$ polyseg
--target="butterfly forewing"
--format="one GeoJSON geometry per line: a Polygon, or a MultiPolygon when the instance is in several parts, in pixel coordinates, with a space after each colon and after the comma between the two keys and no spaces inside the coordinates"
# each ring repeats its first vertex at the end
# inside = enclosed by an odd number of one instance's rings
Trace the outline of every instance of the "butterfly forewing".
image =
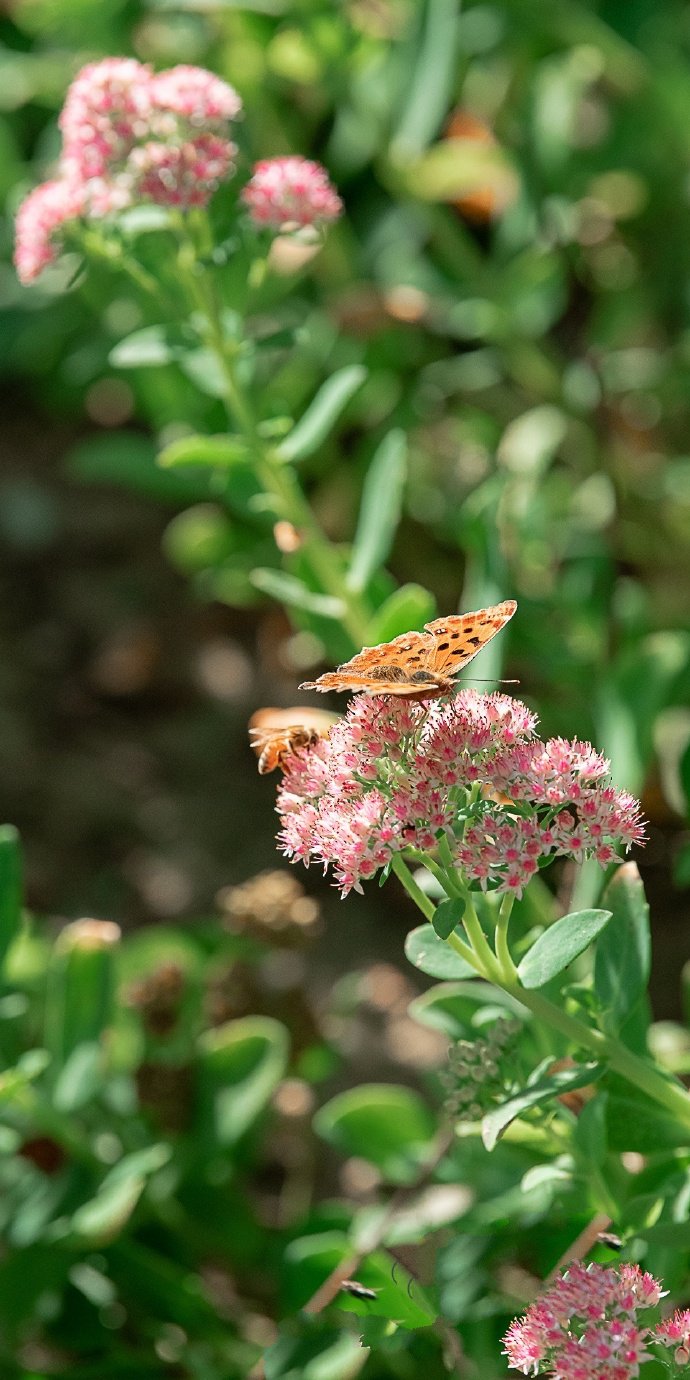
{"type": "Polygon", "coordinates": [[[486,609],[438,619],[426,625],[426,630],[432,639],[429,668],[443,676],[453,676],[475,656],[501,630],[514,614],[517,606],[515,601],[509,600],[486,609]]]}

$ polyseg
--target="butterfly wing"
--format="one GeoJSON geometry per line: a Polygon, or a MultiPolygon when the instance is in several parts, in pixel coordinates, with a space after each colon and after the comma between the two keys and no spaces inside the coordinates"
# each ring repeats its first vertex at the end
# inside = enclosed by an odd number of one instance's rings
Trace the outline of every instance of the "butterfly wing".
{"type": "Polygon", "coordinates": [[[366,647],[334,671],[325,673],[315,681],[303,683],[300,688],[316,689],[321,692],[351,690],[384,695],[403,695],[418,694],[426,690],[439,692],[435,678],[428,676],[429,660],[434,645],[428,634],[413,631],[401,635],[389,642],[373,647],[366,647]]]}
{"type": "Polygon", "coordinates": [[[428,666],[435,674],[446,677],[453,676],[473,659],[484,646],[500,631],[515,613],[517,605],[515,600],[507,600],[497,605],[484,609],[438,619],[426,625],[426,630],[432,639],[432,649],[428,666]]]}

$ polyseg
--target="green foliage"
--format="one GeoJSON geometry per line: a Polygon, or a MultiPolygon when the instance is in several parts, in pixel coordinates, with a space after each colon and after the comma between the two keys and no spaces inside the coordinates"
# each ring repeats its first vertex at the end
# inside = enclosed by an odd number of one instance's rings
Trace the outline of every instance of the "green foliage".
{"type": "Polygon", "coordinates": [[[544,986],[566,969],[592,942],[604,930],[613,912],[602,910],[590,910],[570,914],[557,921],[537,939],[519,965],[518,974],[522,985],[527,989],[536,989],[544,986]]]}

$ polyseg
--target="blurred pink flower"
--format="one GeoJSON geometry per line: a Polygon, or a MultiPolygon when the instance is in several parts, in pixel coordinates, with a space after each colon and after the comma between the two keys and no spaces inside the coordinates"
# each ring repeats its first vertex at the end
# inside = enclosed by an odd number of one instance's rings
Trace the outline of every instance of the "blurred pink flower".
{"type": "Polygon", "coordinates": [[[318,225],[338,219],[342,211],[342,202],[329,180],[326,170],[319,163],[297,156],[289,156],[263,160],[255,165],[252,177],[242,192],[242,199],[248,207],[251,218],[257,226],[280,230],[285,230],[318,225]]]}
{"type": "Polygon", "coordinates": [[[205,69],[189,65],[179,65],[154,75],[150,88],[150,95],[153,106],[180,116],[194,126],[208,130],[214,124],[224,125],[239,116],[243,103],[234,88],[212,73],[205,69]]]}
{"type": "Polygon", "coordinates": [[[146,135],[151,112],[151,90],[153,74],[149,66],[127,58],[109,58],[82,67],[69,88],[58,123],[63,136],[63,165],[68,178],[82,180],[109,175],[114,169],[122,167],[136,141],[146,135]]]}
{"type": "Polygon", "coordinates": [[[241,113],[241,100],[232,87],[207,70],[184,64],[154,76],[151,67],[133,59],[114,57],[84,66],[69,87],[59,121],[64,143],[59,177],[30,194],[18,213],[15,261],[21,282],[31,282],[58,254],[60,225],[79,216],[101,219],[129,207],[134,199],[181,207],[204,206],[221,181],[233,172],[236,147],[227,136],[229,121],[241,113]]]}
{"type": "Polygon", "coordinates": [[[86,199],[84,186],[63,180],[56,180],[43,183],[33,190],[22,203],[16,216],[14,261],[19,280],[26,285],[35,280],[46,267],[58,258],[60,247],[60,230],[68,223],[84,215],[86,199]]]}
{"type": "Polygon", "coordinates": [[[637,1318],[639,1312],[657,1304],[664,1294],[659,1282],[632,1263],[615,1268],[575,1263],[529,1308],[524,1316],[512,1323],[504,1338],[504,1352],[511,1368],[526,1374],[551,1376],[556,1380],[636,1380],[641,1362],[651,1358],[647,1348],[651,1341],[665,1342],[665,1337],[637,1318]]]}
{"type": "Polygon", "coordinates": [[[520,701],[504,695],[462,690],[450,700],[422,704],[386,697],[356,696],[327,739],[289,759],[276,804],[282,824],[279,840],[288,856],[333,867],[336,881],[344,894],[381,868],[408,846],[432,850],[444,834],[456,864],[481,887],[518,894],[549,856],[595,857],[602,865],[617,859],[616,848],[643,840],[638,802],[608,783],[606,762],[587,744],[535,740],[535,718],[520,701]]]}
{"type": "Polygon", "coordinates": [[[164,205],[180,207],[202,206],[206,204],[220,182],[233,168],[233,158],[238,150],[232,142],[210,133],[203,133],[183,143],[173,144],[151,141],[133,150],[128,161],[128,166],[138,198],[164,205]]]}

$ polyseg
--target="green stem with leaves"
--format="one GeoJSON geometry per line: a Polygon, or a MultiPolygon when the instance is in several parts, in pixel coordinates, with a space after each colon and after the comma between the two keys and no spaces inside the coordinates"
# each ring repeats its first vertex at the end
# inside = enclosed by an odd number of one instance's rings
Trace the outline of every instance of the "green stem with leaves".
{"type": "Polygon", "coordinates": [[[199,260],[194,242],[186,231],[180,240],[178,264],[192,299],[204,323],[202,330],[203,343],[215,356],[222,374],[224,386],[224,400],[230,424],[238,429],[246,442],[258,477],[266,493],[274,501],[276,514],[291,524],[301,536],[305,555],[324,593],[337,600],[342,610],[341,621],[356,651],[364,642],[372,611],[363,596],[347,587],[346,566],[340,554],[324,534],[294,472],[262,437],[251,402],[238,376],[237,363],[239,350],[235,342],[227,339],[215,284],[199,260]]]}
{"type": "MultiPolygon", "coordinates": [[[[530,1011],[539,1020],[556,1031],[572,1044],[587,1051],[636,1088],[644,1092],[685,1127],[690,1128],[690,1097],[682,1087],[646,1059],[634,1053],[614,1037],[592,1027],[562,1008],[538,991],[524,988],[520,982],[507,944],[507,925],[512,906],[506,902],[501,904],[496,933],[496,955],[492,952],[481,926],[469,892],[457,878],[465,894],[466,907],[462,923],[469,943],[453,931],[445,942],[483,978],[501,989],[530,1011]]],[[[392,868],[428,921],[433,921],[435,906],[411,875],[402,857],[396,854],[392,868]]]]}

